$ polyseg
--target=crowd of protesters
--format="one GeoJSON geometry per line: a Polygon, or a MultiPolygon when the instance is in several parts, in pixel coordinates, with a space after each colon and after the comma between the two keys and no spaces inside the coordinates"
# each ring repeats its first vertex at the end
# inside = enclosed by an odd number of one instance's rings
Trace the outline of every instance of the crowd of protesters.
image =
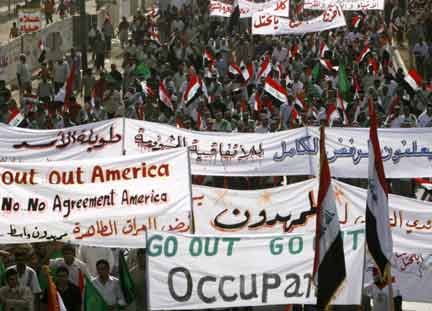
{"type": "MultiPolygon", "coordinates": [[[[19,96],[12,96],[12,87],[0,80],[0,121],[7,123],[17,110],[26,117],[18,126],[34,129],[57,129],[104,120],[115,117],[125,117],[167,124],[181,128],[204,131],[251,133],[269,133],[298,127],[325,124],[336,127],[368,127],[367,103],[372,100],[378,108],[380,126],[385,127],[432,127],[432,56],[431,3],[417,0],[409,2],[387,1],[385,12],[345,12],[347,27],[326,32],[287,37],[251,36],[249,19],[239,21],[208,16],[208,1],[198,1],[180,8],[172,6],[158,12],[138,11],[131,21],[124,17],[118,25],[113,25],[110,18],[106,19],[100,29],[94,24],[89,31],[90,67],[83,71],[81,54],[73,49],[60,59],[40,58],[40,69],[35,73],[30,71],[25,55],[21,56],[17,68],[17,81],[19,96]],[[264,79],[252,79],[246,81],[242,75],[236,75],[229,71],[230,64],[254,65],[255,75],[268,55],[271,60],[270,76],[287,90],[288,102],[281,103],[264,90],[264,79]],[[406,74],[393,61],[392,36],[400,47],[407,43],[418,72],[423,78],[417,89],[405,81],[406,74]],[[185,103],[184,94],[192,75],[198,75],[207,88],[205,92],[202,87],[193,98],[185,103]],[[349,89],[342,92],[339,72],[324,65],[320,62],[346,68],[349,89]],[[158,90],[161,80],[166,88],[173,108],[159,99],[158,90]],[[336,117],[329,118],[328,109],[337,102],[342,93],[347,107],[338,106],[336,117]],[[112,57],[114,47],[122,50],[120,65],[112,57]],[[73,85],[71,94],[65,94],[65,87],[70,76],[73,85]],[[359,55],[369,46],[370,52],[359,60],[359,55]],[[204,50],[212,57],[203,58],[204,50]],[[118,38],[119,46],[112,43],[118,38]]],[[[95,284],[109,300],[112,308],[126,304],[118,289],[118,283],[110,274],[116,275],[116,250],[82,247],[77,250],[73,247],[40,243],[6,249],[0,255],[11,265],[6,275],[6,289],[0,288],[0,304],[7,306],[15,302],[25,306],[23,310],[43,309],[44,265],[64,267],[56,270],[59,292],[65,295],[71,310],[80,310],[79,288],[79,271],[96,277],[95,284]],[[29,286],[19,294],[23,299],[17,302],[7,289],[15,287],[18,282],[29,286]]],[[[252,188],[280,184],[280,180],[256,178],[238,179],[252,188]]],[[[140,250],[134,255],[137,282],[143,285],[144,252],[140,250]]],[[[303,10],[293,2],[292,18],[303,20],[311,18],[314,13],[303,10]]],[[[212,185],[227,186],[226,178],[213,178],[212,185]]],[[[45,2],[46,11],[54,12],[55,3],[45,2]]],[[[59,12],[64,10],[62,1],[56,5],[59,12]]],[[[414,190],[411,186],[405,194],[413,195],[414,190]]],[[[233,187],[237,182],[230,179],[228,186],[233,187]]],[[[145,297],[141,297],[140,304],[145,305],[145,297]]],[[[303,310],[316,310],[306,306],[303,310]]],[[[396,305],[401,305],[399,296],[396,305]]]]}

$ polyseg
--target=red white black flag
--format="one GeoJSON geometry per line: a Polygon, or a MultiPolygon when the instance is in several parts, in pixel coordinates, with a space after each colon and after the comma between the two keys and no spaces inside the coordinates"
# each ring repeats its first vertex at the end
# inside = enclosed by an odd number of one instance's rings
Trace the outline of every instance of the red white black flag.
{"type": "Polygon", "coordinates": [[[369,252],[378,270],[382,282],[391,283],[391,267],[390,260],[393,253],[393,244],[389,221],[388,194],[388,186],[385,179],[381,150],[378,138],[377,129],[377,120],[374,103],[369,99],[369,115],[370,119],[369,150],[368,189],[366,213],[366,241],[369,252]]]}
{"type": "Polygon", "coordinates": [[[164,80],[161,80],[159,86],[159,99],[169,108],[173,111],[174,111],[173,105],[171,100],[171,96],[170,96],[168,91],[163,81],[164,80]]]}
{"type": "Polygon", "coordinates": [[[325,137],[323,125],[320,130],[320,170],[316,225],[315,252],[313,277],[317,288],[317,305],[325,310],[336,297],[338,291],[346,278],[346,272],[344,251],[342,238],[336,204],[336,200],[332,185],[329,165],[325,149],[325,137]]]}

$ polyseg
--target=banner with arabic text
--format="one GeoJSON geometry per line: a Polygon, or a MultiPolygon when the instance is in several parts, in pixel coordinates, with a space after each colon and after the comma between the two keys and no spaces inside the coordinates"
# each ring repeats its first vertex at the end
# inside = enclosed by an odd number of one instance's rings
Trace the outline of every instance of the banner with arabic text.
{"type": "Polygon", "coordinates": [[[41,10],[37,8],[24,8],[18,10],[18,27],[20,32],[23,33],[28,33],[38,31],[40,30],[42,25],[42,21],[41,10]]]}
{"type": "Polygon", "coordinates": [[[191,205],[190,180],[187,151],[185,147],[175,150],[163,151],[141,155],[77,161],[64,161],[35,163],[31,162],[21,163],[0,163],[0,243],[17,243],[56,240],[95,245],[139,247],[143,240],[147,229],[185,232],[189,231],[188,215],[191,205]]]}
{"type": "MultiPolygon", "coordinates": [[[[254,13],[269,14],[271,15],[289,17],[289,0],[272,0],[260,3],[255,3],[250,1],[244,0],[240,0],[239,2],[240,18],[250,18],[254,13]]],[[[226,17],[230,17],[233,11],[233,6],[224,2],[215,0],[211,0],[209,6],[209,15],[212,16],[226,17]]]]}
{"type": "MultiPolygon", "coordinates": [[[[318,174],[319,142],[319,129],[315,127],[302,128],[266,134],[242,133],[202,132],[180,129],[168,125],[136,120],[126,119],[125,146],[127,154],[136,154],[180,147],[190,147],[192,173],[198,175],[223,176],[253,176],[310,175],[314,176],[318,174]]],[[[432,132],[426,128],[392,128],[379,130],[379,138],[383,153],[384,166],[387,178],[409,178],[427,176],[432,176],[432,145],[432,132]]],[[[326,148],[331,168],[332,176],[344,178],[368,178],[368,128],[327,128],[326,133],[326,148]]]]}
{"type": "MultiPolygon", "coordinates": [[[[272,305],[301,304],[316,304],[315,289],[312,283],[312,276],[314,256],[314,233],[310,232],[297,234],[262,236],[235,236],[225,237],[186,235],[153,232],[149,234],[147,245],[150,291],[150,309],[155,310],[182,310],[272,305]],[[259,258],[259,260],[249,260],[252,258],[259,258]]],[[[364,230],[359,226],[353,226],[344,230],[344,247],[347,272],[347,278],[333,302],[338,305],[353,304],[360,304],[363,272],[357,268],[363,266],[364,242],[364,230]]]]}
{"type": "Polygon", "coordinates": [[[16,162],[29,161],[51,161],[81,159],[86,159],[121,156],[122,154],[123,132],[122,119],[114,119],[61,129],[49,130],[35,130],[8,126],[0,123],[0,161],[16,162]]]}
{"type": "MultiPolygon", "coordinates": [[[[209,235],[273,234],[294,233],[315,230],[315,216],[318,184],[316,179],[311,179],[306,181],[285,186],[260,190],[236,190],[199,186],[193,186],[193,193],[195,229],[196,234],[209,235]]],[[[389,218],[392,229],[395,251],[402,252],[411,252],[432,253],[432,203],[396,195],[389,195],[390,214],[389,218]]],[[[368,190],[333,180],[341,227],[364,224],[365,220],[365,204],[368,190]]]]}
{"type": "Polygon", "coordinates": [[[257,13],[252,16],[252,34],[259,35],[278,35],[299,34],[303,34],[315,32],[320,32],[332,29],[346,26],[345,18],[341,9],[337,6],[331,6],[321,15],[308,21],[298,21],[273,15],[266,13],[257,13]]]}
{"type": "Polygon", "coordinates": [[[355,11],[378,10],[384,10],[384,0],[304,0],[304,9],[317,10],[323,10],[327,9],[330,5],[339,5],[343,11],[355,11]]]}

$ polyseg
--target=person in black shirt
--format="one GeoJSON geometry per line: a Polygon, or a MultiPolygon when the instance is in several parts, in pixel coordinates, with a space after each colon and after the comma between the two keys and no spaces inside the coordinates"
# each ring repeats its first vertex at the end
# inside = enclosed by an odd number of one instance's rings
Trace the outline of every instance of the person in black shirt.
{"type": "MultiPolygon", "coordinates": [[[[69,272],[67,268],[63,266],[61,266],[56,269],[55,274],[56,278],[55,279],[57,290],[60,295],[65,306],[68,311],[81,311],[81,305],[82,301],[80,289],[68,280],[68,276],[69,272]]],[[[45,292],[44,298],[44,302],[48,301],[47,300],[47,292],[45,292]]]]}

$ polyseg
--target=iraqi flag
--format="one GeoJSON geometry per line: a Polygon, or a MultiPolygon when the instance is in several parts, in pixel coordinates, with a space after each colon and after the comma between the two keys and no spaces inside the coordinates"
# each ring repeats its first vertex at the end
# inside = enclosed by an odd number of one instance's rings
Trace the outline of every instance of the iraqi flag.
{"type": "Polygon", "coordinates": [[[261,65],[259,70],[257,74],[257,78],[258,82],[261,78],[266,78],[270,72],[272,67],[271,64],[270,60],[270,56],[271,55],[267,54],[262,64],[261,65]]]}
{"type": "Polygon", "coordinates": [[[359,28],[359,25],[360,27],[362,21],[362,17],[358,15],[355,15],[352,20],[351,24],[353,28],[359,28]]]}
{"type": "Polygon", "coordinates": [[[196,94],[201,87],[201,85],[200,80],[196,74],[191,74],[191,76],[186,89],[183,95],[183,101],[186,103],[188,103],[196,94]]]}
{"type": "Polygon", "coordinates": [[[320,44],[320,57],[321,59],[325,59],[325,53],[330,50],[327,45],[323,40],[320,44]]]}
{"type": "Polygon", "coordinates": [[[10,113],[6,121],[7,124],[11,126],[16,127],[20,125],[21,123],[25,118],[24,116],[19,109],[15,107],[11,111],[10,109],[10,113]]]}
{"type": "Polygon", "coordinates": [[[378,138],[377,129],[377,120],[374,103],[369,99],[369,116],[371,121],[369,136],[369,150],[368,189],[366,213],[366,241],[369,252],[377,269],[382,282],[389,284],[391,281],[391,259],[393,252],[393,244],[389,221],[388,192],[388,186],[385,179],[381,150],[378,138]]]}
{"type": "Polygon", "coordinates": [[[273,80],[270,76],[267,76],[264,86],[264,90],[277,99],[283,103],[286,103],[288,100],[287,96],[288,96],[286,89],[280,85],[277,81],[273,80]]]}
{"type": "Polygon", "coordinates": [[[241,71],[240,67],[233,63],[230,63],[228,70],[231,75],[236,76],[242,76],[242,69],[241,71]]]}
{"type": "Polygon", "coordinates": [[[173,111],[174,111],[174,108],[171,100],[171,96],[170,96],[168,91],[167,90],[163,80],[161,80],[159,86],[159,91],[158,89],[159,97],[160,101],[162,102],[169,108],[173,111]]]}
{"type": "Polygon", "coordinates": [[[411,69],[405,77],[404,79],[411,88],[415,91],[417,91],[420,87],[422,83],[423,80],[419,73],[414,69],[411,69]]]}
{"type": "Polygon", "coordinates": [[[148,32],[150,39],[151,40],[156,43],[160,46],[162,45],[161,42],[160,35],[158,30],[156,26],[150,26],[148,32]]]}
{"type": "Polygon", "coordinates": [[[361,63],[369,52],[371,52],[370,47],[369,49],[369,45],[366,45],[360,53],[356,58],[356,62],[359,63],[361,63]]]}
{"type": "Polygon", "coordinates": [[[316,228],[315,253],[313,275],[314,280],[317,287],[317,305],[325,310],[336,297],[338,290],[346,279],[346,273],[345,258],[342,238],[336,204],[336,199],[332,185],[329,165],[325,149],[325,136],[323,125],[320,129],[320,170],[318,200],[316,214],[316,228]]]}
{"type": "Polygon", "coordinates": [[[338,71],[339,69],[339,67],[338,66],[334,66],[330,60],[324,59],[320,59],[320,61],[321,65],[329,71],[338,71]]]}
{"type": "Polygon", "coordinates": [[[153,89],[147,84],[147,81],[142,81],[141,83],[142,91],[145,95],[147,97],[155,97],[155,93],[153,89]]]}
{"type": "Polygon", "coordinates": [[[215,66],[216,62],[215,58],[213,56],[210,51],[207,50],[209,49],[205,49],[203,55],[203,60],[204,66],[206,61],[207,61],[208,67],[210,70],[215,66]]]}
{"type": "Polygon", "coordinates": [[[308,109],[308,107],[302,96],[297,95],[295,99],[294,104],[296,107],[302,111],[307,111],[308,109]]]}
{"type": "Polygon", "coordinates": [[[240,65],[240,69],[241,69],[242,76],[245,82],[246,82],[250,81],[253,76],[254,72],[254,67],[252,63],[250,63],[247,65],[245,65],[243,61],[242,61],[240,65]]]}
{"type": "Polygon", "coordinates": [[[290,119],[290,128],[294,128],[294,122],[296,122],[299,126],[302,122],[301,115],[300,115],[295,107],[294,106],[291,112],[290,119]]]}
{"type": "Polygon", "coordinates": [[[336,107],[342,111],[343,117],[343,123],[344,125],[348,125],[349,124],[349,120],[346,111],[348,107],[348,104],[344,99],[339,91],[337,93],[336,103],[336,107]]]}
{"type": "Polygon", "coordinates": [[[340,118],[340,115],[338,110],[336,104],[332,103],[327,106],[326,113],[326,117],[327,123],[330,127],[332,125],[334,121],[340,118]]]}

